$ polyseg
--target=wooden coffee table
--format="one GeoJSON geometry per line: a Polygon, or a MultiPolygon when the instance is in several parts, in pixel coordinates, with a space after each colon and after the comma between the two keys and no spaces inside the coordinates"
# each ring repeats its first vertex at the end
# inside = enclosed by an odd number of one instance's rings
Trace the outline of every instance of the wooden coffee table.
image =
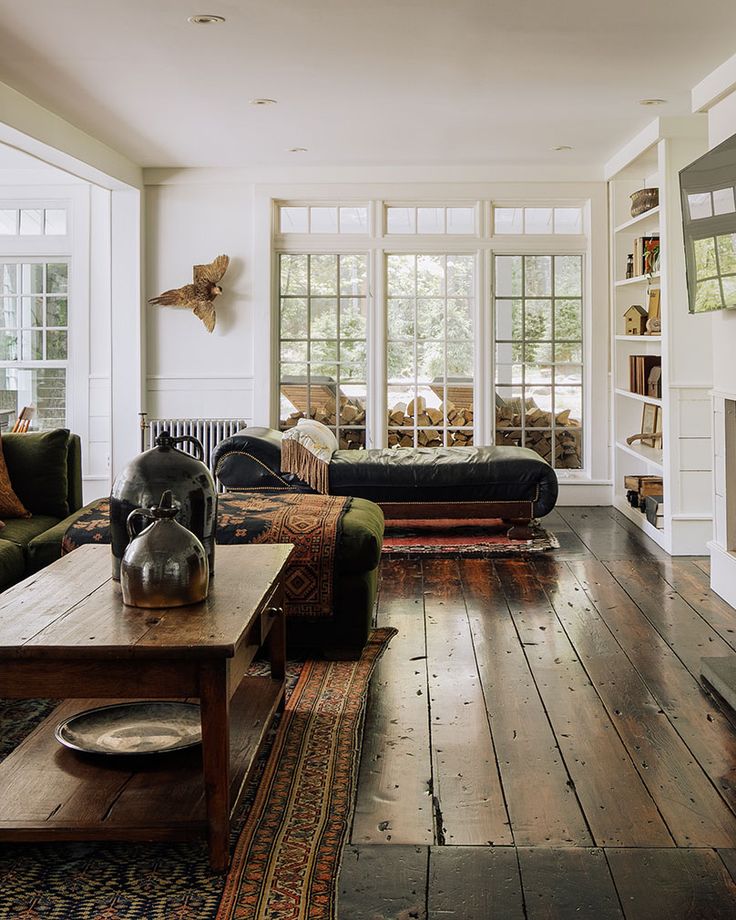
{"type": "Polygon", "coordinates": [[[207,834],[212,869],[223,872],[228,866],[230,821],[251,772],[256,753],[284,697],[285,663],[282,575],[291,545],[217,546],[216,569],[208,599],[201,604],[158,611],[123,606],[119,585],[112,581],[109,546],[84,546],[0,595],[0,698],[65,698],[64,702],[0,764],[0,841],[92,840],[181,840],[207,834]],[[60,745],[53,736],[57,724],[74,713],[118,699],[200,698],[203,745],[188,751],[132,759],[79,754],[60,745]],[[244,677],[261,646],[270,657],[270,677],[244,677]]]}

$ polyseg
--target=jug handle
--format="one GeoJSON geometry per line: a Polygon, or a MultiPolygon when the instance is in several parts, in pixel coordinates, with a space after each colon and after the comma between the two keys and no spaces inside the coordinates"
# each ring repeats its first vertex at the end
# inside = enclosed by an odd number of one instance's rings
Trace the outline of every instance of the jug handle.
{"type": "Polygon", "coordinates": [[[180,443],[190,443],[195,447],[198,454],[197,460],[198,459],[204,463],[204,449],[202,444],[196,437],[188,435],[182,435],[180,436],[172,437],[171,442],[175,446],[180,443]]]}
{"type": "Polygon", "coordinates": [[[126,523],[127,531],[129,538],[131,541],[141,534],[133,529],[133,522],[136,517],[139,516],[152,520],[156,519],[149,509],[142,508],[136,508],[128,515],[126,523]]]}

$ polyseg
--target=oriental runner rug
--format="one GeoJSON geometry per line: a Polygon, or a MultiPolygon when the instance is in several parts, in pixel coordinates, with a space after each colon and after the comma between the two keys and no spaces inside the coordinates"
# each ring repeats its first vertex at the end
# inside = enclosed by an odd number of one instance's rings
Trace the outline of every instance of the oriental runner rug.
{"type": "MultiPolygon", "coordinates": [[[[396,630],[374,629],[359,662],[309,661],[289,664],[286,707],[248,791],[232,835],[233,861],[226,878],[209,871],[206,847],[201,842],[175,845],[126,843],[0,844],[0,920],[211,920],[337,920],[336,896],[338,874],[352,819],[368,686],[375,664],[396,630]]],[[[42,701],[0,701],[0,759],[47,714],[53,704],[42,701]]]]}
{"type": "MultiPolygon", "coordinates": [[[[298,493],[288,494],[274,491],[244,494],[225,493],[218,496],[217,544],[254,543],[291,543],[296,547],[287,564],[284,581],[285,600],[284,607],[287,617],[328,617],[332,616],[336,548],[339,542],[343,518],[352,500],[346,497],[298,493]]],[[[109,499],[100,499],[89,504],[68,528],[62,540],[62,554],[68,553],[82,545],[90,543],[110,544],[109,499]]]]}
{"type": "Polygon", "coordinates": [[[537,524],[533,527],[533,537],[527,540],[509,538],[507,532],[510,526],[499,519],[479,520],[472,523],[450,519],[405,520],[387,520],[382,553],[389,555],[446,555],[472,557],[484,557],[494,555],[514,555],[540,552],[560,548],[556,537],[537,524]]]}

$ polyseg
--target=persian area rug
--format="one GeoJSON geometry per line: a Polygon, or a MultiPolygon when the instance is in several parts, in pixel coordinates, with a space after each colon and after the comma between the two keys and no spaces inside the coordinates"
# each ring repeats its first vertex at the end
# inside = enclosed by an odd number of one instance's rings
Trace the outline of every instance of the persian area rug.
{"type": "MultiPolygon", "coordinates": [[[[289,664],[286,707],[250,785],[232,835],[233,861],[227,877],[210,873],[205,843],[160,844],[116,843],[0,844],[0,920],[267,920],[336,920],[337,873],[352,819],[367,691],[373,668],[396,630],[376,629],[358,662],[309,661],[289,664]]],[[[49,712],[50,704],[37,701],[0,701],[0,757],[4,755],[49,712]]]]}
{"type": "Polygon", "coordinates": [[[387,521],[382,553],[389,555],[453,555],[471,557],[483,557],[491,555],[511,555],[540,552],[560,548],[556,537],[537,524],[533,527],[534,535],[530,540],[511,539],[506,535],[510,526],[499,519],[479,520],[472,523],[450,519],[387,521]]]}
{"type": "MultiPolygon", "coordinates": [[[[296,547],[287,565],[284,582],[285,598],[284,608],[287,616],[328,617],[332,616],[335,556],[344,514],[352,502],[348,497],[265,491],[246,494],[225,493],[218,496],[217,544],[258,543],[292,543],[296,547]]],[[[110,543],[109,499],[100,499],[90,504],[68,528],[62,540],[62,555],[88,543],[110,543]]]]}

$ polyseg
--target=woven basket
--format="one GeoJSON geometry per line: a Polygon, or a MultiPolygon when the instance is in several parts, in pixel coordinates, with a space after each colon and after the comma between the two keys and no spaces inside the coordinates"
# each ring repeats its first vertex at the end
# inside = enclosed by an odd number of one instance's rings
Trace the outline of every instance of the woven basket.
{"type": "Polygon", "coordinates": [[[631,196],[631,216],[635,217],[659,205],[659,189],[655,187],[652,188],[645,188],[634,192],[631,196]]]}

